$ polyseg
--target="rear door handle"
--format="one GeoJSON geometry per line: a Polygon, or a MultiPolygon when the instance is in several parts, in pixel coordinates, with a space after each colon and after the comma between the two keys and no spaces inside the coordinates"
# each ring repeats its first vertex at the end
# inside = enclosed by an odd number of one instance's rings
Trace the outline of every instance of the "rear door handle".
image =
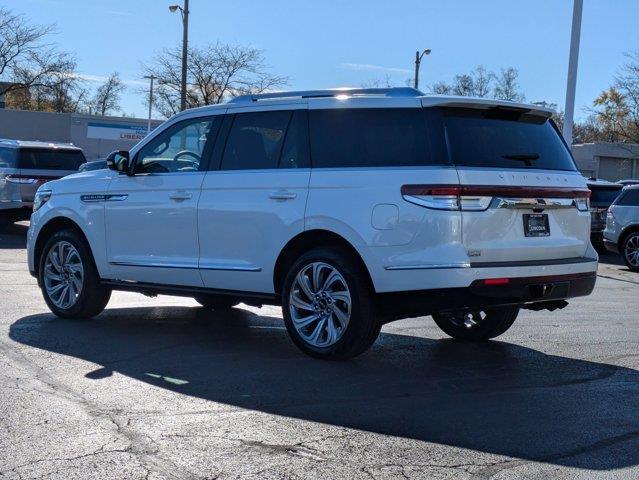
{"type": "Polygon", "coordinates": [[[183,201],[188,200],[192,198],[192,194],[188,192],[183,191],[179,191],[170,195],[169,198],[172,200],[179,201],[183,201]]]}
{"type": "Polygon", "coordinates": [[[278,191],[276,192],[272,192],[269,194],[269,198],[276,200],[288,200],[295,199],[298,195],[295,193],[284,191],[278,191]]]}

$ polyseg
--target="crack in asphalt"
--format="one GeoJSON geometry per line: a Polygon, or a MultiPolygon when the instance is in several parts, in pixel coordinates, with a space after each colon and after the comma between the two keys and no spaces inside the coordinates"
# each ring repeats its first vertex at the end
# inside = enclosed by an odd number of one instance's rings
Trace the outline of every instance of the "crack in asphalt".
{"type": "MultiPolygon", "coordinates": [[[[182,479],[196,479],[200,477],[159,455],[159,449],[151,437],[135,430],[131,425],[130,418],[123,422],[119,418],[123,412],[105,410],[55,379],[35,363],[29,359],[21,352],[2,341],[0,345],[0,351],[27,372],[31,373],[32,377],[50,389],[38,389],[43,393],[74,403],[82,408],[89,416],[106,420],[112,423],[115,427],[115,434],[126,439],[130,445],[125,449],[117,450],[110,450],[117,453],[127,453],[133,455],[145,469],[157,472],[169,478],[182,479]]],[[[30,462],[24,466],[13,467],[20,477],[18,470],[34,463],[30,462]]],[[[84,454],[78,457],[95,455],[96,451],[88,454],[84,454]]],[[[44,458],[38,461],[43,463],[49,459],[44,458]]],[[[99,454],[108,453],[97,450],[99,454]]]]}
{"type": "Polygon", "coordinates": [[[622,282],[630,283],[639,285],[639,282],[637,281],[632,280],[622,279],[615,277],[598,274],[596,275],[599,277],[614,280],[622,282]]]}

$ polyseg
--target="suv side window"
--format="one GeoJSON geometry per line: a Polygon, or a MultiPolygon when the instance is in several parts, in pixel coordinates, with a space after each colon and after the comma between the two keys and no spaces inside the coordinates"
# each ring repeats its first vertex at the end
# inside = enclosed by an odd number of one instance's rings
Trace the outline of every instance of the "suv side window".
{"type": "Polygon", "coordinates": [[[17,150],[13,148],[9,148],[1,147],[0,150],[0,168],[16,168],[17,164],[16,160],[17,154],[17,150]]]}
{"type": "Polygon", "coordinates": [[[155,137],[139,151],[136,157],[135,173],[178,173],[199,171],[206,168],[206,148],[207,142],[215,140],[215,136],[221,122],[221,116],[190,119],[177,123],[155,137]]]}
{"type": "Polygon", "coordinates": [[[310,159],[308,133],[308,114],[307,110],[294,110],[286,134],[281,156],[279,162],[279,168],[283,168],[287,169],[294,168],[306,168],[310,167],[310,159]]]}
{"type": "Polygon", "coordinates": [[[386,109],[323,109],[310,111],[311,156],[314,168],[365,167],[422,166],[442,163],[444,156],[433,155],[427,125],[428,115],[422,108],[388,108],[386,109]]]}
{"type": "Polygon", "coordinates": [[[639,206],[639,189],[630,189],[625,191],[616,203],[617,205],[622,206],[635,206],[635,207],[639,206]]]}
{"type": "Polygon", "coordinates": [[[235,114],[227,140],[221,164],[220,170],[277,169],[287,129],[292,116],[292,111],[264,111],[266,112],[243,113],[235,114]]]}

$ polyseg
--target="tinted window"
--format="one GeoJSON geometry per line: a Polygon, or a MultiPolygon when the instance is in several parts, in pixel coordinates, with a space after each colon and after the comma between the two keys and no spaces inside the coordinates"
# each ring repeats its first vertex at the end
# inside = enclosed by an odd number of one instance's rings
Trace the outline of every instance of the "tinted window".
{"type": "Polygon", "coordinates": [[[81,150],[45,149],[20,149],[20,168],[27,169],[65,170],[73,171],[78,169],[80,165],[86,161],[84,155],[81,150]]]}
{"type": "Polygon", "coordinates": [[[10,148],[0,148],[0,168],[16,168],[16,154],[17,150],[10,148]]]}
{"type": "Polygon", "coordinates": [[[135,173],[171,173],[199,171],[203,163],[204,150],[210,135],[212,138],[221,120],[216,117],[209,117],[185,120],[176,124],[159,134],[141,149],[137,155],[135,173]]]}
{"type": "Polygon", "coordinates": [[[591,192],[591,196],[590,201],[592,205],[597,206],[610,206],[614,200],[618,197],[622,190],[618,187],[607,187],[589,186],[591,192]]]}
{"type": "Polygon", "coordinates": [[[639,189],[633,189],[629,190],[626,190],[623,194],[619,199],[616,205],[625,206],[639,206],[639,189]]]}
{"type": "Polygon", "coordinates": [[[279,163],[279,168],[305,168],[310,166],[309,151],[308,126],[307,110],[298,110],[293,113],[286,135],[279,163]]]}
{"type": "Polygon", "coordinates": [[[399,108],[397,109],[348,109],[310,110],[311,156],[314,167],[371,167],[394,166],[417,166],[433,164],[433,158],[426,128],[426,112],[421,108],[399,108]]]}
{"type": "Polygon", "coordinates": [[[527,168],[574,171],[576,168],[568,150],[550,120],[538,116],[528,115],[515,110],[496,108],[485,110],[443,108],[443,114],[451,160],[455,165],[508,168],[527,168]]]}
{"type": "Polygon", "coordinates": [[[235,115],[231,129],[228,136],[221,166],[222,170],[270,169],[277,168],[287,128],[291,119],[292,111],[270,111],[266,112],[244,113],[235,115]]]}

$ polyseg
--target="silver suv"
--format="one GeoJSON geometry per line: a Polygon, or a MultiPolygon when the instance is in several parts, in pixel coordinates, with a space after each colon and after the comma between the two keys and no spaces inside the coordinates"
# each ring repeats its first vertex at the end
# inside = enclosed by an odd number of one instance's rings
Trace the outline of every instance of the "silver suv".
{"type": "Polygon", "coordinates": [[[635,271],[639,271],[639,185],[626,187],[621,194],[613,203],[609,209],[607,215],[606,227],[603,233],[604,237],[604,243],[607,249],[613,252],[621,254],[630,270],[635,271]]]}
{"type": "Polygon", "coordinates": [[[31,213],[35,192],[42,185],[50,180],[54,180],[78,171],[78,167],[86,161],[85,157],[81,149],[70,144],[0,139],[0,225],[28,219],[31,213]]]}

